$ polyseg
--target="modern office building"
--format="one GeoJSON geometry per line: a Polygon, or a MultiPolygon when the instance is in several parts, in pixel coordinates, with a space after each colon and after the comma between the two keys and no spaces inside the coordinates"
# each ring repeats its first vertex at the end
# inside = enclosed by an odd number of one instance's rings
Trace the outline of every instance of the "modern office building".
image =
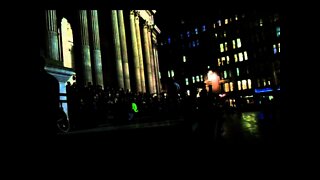
{"type": "Polygon", "coordinates": [[[278,12],[260,12],[256,11],[246,12],[221,12],[211,13],[207,12],[198,16],[190,13],[176,20],[174,28],[168,33],[161,33],[159,53],[159,58],[162,58],[161,74],[163,78],[172,78],[179,84],[183,93],[189,94],[193,91],[199,92],[203,88],[209,89],[223,97],[229,106],[237,106],[237,104],[262,104],[274,98],[275,93],[279,92],[280,88],[280,63],[281,55],[280,51],[281,37],[280,35],[281,19],[278,12]]]}

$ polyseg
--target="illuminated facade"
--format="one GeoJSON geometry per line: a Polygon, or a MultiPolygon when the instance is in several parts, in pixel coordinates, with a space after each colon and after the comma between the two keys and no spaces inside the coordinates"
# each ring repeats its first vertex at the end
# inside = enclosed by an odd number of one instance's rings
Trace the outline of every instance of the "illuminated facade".
{"type": "MultiPolygon", "coordinates": [[[[278,13],[260,13],[254,12],[240,13],[220,12],[216,14],[207,14],[205,18],[186,17],[178,22],[179,27],[175,27],[176,30],[169,34],[162,34],[160,52],[164,57],[159,56],[162,59],[171,59],[164,66],[163,63],[161,71],[164,76],[167,72],[174,71],[174,79],[180,83],[184,91],[200,88],[204,88],[208,78],[207,72],[211,70],[219,75],[220,79],[220,91],[214,91],[223,95],[226,101],[230,106],[235,106],[239,103],[252,104],[261,104],[266,99],[272,99],[275,92],[279,91],[280,87],[280,21],[278,13]],[[205,80],[193,80],[198,76],[203,76],[205,80]]],[[[168,78],[172,78],[172,74],[168,73],[168,78]]]]}
{"type": "MultiPolygon", "coordinates": [[[[155,25],[153,16],[157,12],[154,10],[72,10],[68,11],[64,10],[45,10],[40,11],[41,33],[40,48],[41,54],[45,56],[46,60],[46,70],[57,78],[60,83],[60,93],[66,93],[65,85],[68,81],[72,83],[75,77],[77,84],[84,85],[92,84],[104,87],[112,87],[136,92],[159,93],[161,88],[159,77],[159,64],[157,44],[157,37],[160,33],[159,28],[155,25]]],[[[65,102],[64,104],[65,111],[67,107],[65,102]]],[[[66,100],[63,96],[61,100],[66,100]]]]}

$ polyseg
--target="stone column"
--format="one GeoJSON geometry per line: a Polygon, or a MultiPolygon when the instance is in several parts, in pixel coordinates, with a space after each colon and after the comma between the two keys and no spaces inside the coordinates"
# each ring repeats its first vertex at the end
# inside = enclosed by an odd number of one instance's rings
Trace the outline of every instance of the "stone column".
{"type": "Polygon", "coordinates": [[[147,69],[147,74],[146,74],[148,82],[148,90],[151,94],[153,92],[153,88],[152,83],[153,85],[152,76],[151,69],[150,54],[149,45],[148,30],[148,26],[149,25],[145,24],[143,30],[144,47],[145,56],[147,69]]]}
{"type": "Polygon", "coordinates": [[[137,92],[141,92],[142,89],[141,82],[140,66],[139,61],[138,47],[136,34],[135,23],[135,15],[133,10],[131,10],[130,13],[130,25],[132,40],[133,55],[134,63],[135,72],[136,88],[137,92]]]}
{"type": "Polygon", "coordinates": [[[101,59],[100,39],[99,33],[98,14],[97,10],[90,10],[91,20],[92,39],[93,53],[93,59],[95,72],[94,76],[96,85],[101,85],[103,88],[103,75],[101,59]]]}
{"type": "Polygon", "coordinates": [[[58,38],[57,23],[56,10],[47,10],[45,11],[46,15],[46,22],[47,38],[47,42],[46,47],[47,55],[50,60],[59,60],[59,49],[58,38]]]}
{"type": "Polygon", "coordinates": [[[149,44],[150,58],[151,73],[152,79],[152,93],[156,93],[156,88],[155,90],[156,85],[155,78],[155,71],[153,51],[152,40],[151,28],[149,28],[148,31],[148,40],[149,44]]]}
{"type": "Polygon", "coordinates": [[[122,61],[121,52],[120,41],[118,21],[117,14],[117,10],[111,10],[112,25],[113,37],[113,42],[114,42],[116,66],[117,73],[118,87],[124,89],[124,83],[123,72],[122,61]]]}
{"type": "Polygon", "coordinates": [[[83,75],[84,85],[87,85],[89,81],[90,82],[92,83],[92,74],[91,65],[90,50],[89,41],[88,30],[88,26],[87,11],[85,10],[80,10],[79,12],[80,22],[80,26],[81,44],[81,50],[83,69],[83,75]]]}
{"type": "Polygon", "coordinates": [[[157,89],[157,93],[160,93],[160,88],[161,84],[159,76],[159,69],[158,54],[157,49],[158,48],[154,47],[154,54],[155,64],[156,80],[157,84],[156,89],[157,89]]]}
{"type": "Polygon", "coordinates": [[[131,90],[130,81],[129,67],[127,51],[126,36],[125,31],[125,27],[123,14],[123,10],[119,10],[117,11],[118,15],[119,30],[120,34],[120,42],[121,46],[122,58],[123,71],[124,77],[124,84],[125,90],[131,90]]]}
{"type": "Polygon", "coordinates": [[[139,17],[138,15],[135,19],[136,30],[137,44],[139,60],[140,71],[141,83],[142,92],[146,92],[145,78],[144,73],[144,71],[143,56],[142,52],[141,37],[139,21],[139,17]]]}

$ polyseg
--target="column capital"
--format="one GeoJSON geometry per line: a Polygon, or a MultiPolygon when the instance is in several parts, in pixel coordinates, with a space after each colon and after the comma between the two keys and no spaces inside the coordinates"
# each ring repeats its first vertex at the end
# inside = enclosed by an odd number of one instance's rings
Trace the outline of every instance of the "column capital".
{"type": "Polygon", "coordinates": [[[135,10],[130,10],[130,15],[135,15],[135,10]]]}

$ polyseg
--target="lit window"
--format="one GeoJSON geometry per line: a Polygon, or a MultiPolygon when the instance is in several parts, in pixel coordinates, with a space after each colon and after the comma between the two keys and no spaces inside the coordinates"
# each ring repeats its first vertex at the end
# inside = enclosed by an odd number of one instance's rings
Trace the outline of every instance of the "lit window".
{"type": "Polygon", "coordinates": [[[227,64],[229,64],[229,56],[226,56],[227,64]]]}
{"type": "Polygon", "coordinates": [[[226,32],[224,30],[224,37],[226,37],[226,32]]]}
{"type": "Polygon", "coordinates": [[[237,81],[238,85],[238,90],[241,90],[241,81],[237,81]]]}
{"type": "Polygon", "coordinates": [[[198,47],[199,45],[199,41],[198,39],[196,44],[197,44],[198,47]]]}
{"type": "Polygon", "coordinates": [[[172,43],[171,42],[171,38],[169,36],[168,38],[168,44],[172,43]]]}
{"type": "Polygon", "coordinates": [[[191,32],[187,31],[187,37],[190,37],[190,33],[191,32]]]}
{"type": "Polygon", "coordinates": [[[238,58],[237,54],[234,54],[235,63],[236,62],[238,62],[238,58]]]}
{"type": "Polygon", "coordinates": [[[168,72],[168,77],[171,77],[170,70],[168,72]]]}
{"type": "Polygon", "coordinates": [[[230,86],[229,84],[230,88],[230,91],[233,91],[234,90],[233,83],[234,82],[230,82],[230,86]]]}
{"type": "Polygon", "coordinates": [[[274,43],[273,48],[274,54],[276,54],[277,53],[277,49],[275,44],[274,43]]]}
{"type": "Polygon", "coordinates": [[[214,29],[216,26],[214,22],[213,27],[214,29]]]}
{"type": "Polygon", "coordinates": [[[183,56],[183,62],[186,62],[186,56],[183,56]]]}
{"type": "Polygon", "coordinates": [[[261,28],[263,25],[263,21],[264,20],[260,19],[260,24],[259,22],[261,28]]]}
{"type": "Polygon", "coordinates": [[[185,78],[185,81],[186,85],[190,85],[189,84],[188,78],[185,78]]]}
{"type": "Polygon", "coordinates": [[[187,95],[190,96],[190,90],[187,90],[187,95]]]}
{"type": "Polygon", "coordinates": [[[241,46],[241,42],[240,38],[237,38],[237,47],[240,48],[241,46]]]}
{"type": "Polygon", "coordinates": [[[195,47],[196,45],[195,41],[192,41],[192,46],[195,47]]]}
{"type": "Polygon", "coordinates": [[[224,52],[223,42],[222,44],[221,42],[220,47],[220,52],[224,52]]]}
{"type": "Polygon", "coordinates": [[[247,80],[248,84],[248,89],[251,89],[252,88],[251,83],[251,79],[249,79],[247,80]]]}
{"type": "Polygon", "coordinates": [[[218,20],[218,23],[220,27],[221,25],[221,20],[218,20]]]}
{"type": "Polygon", "coordinates": [[[229,85],[230,84],[226,83],[224,85],[224,90],[225,92],[229,92],[229,85]]]}
{"type": "Polygon", "coordinates": [[[195,28],[195,34],[198,34],[198,30],[199,29],[195,28]]]}
{"type": "Polygon", "coordinates": [[[235,20],[237,21],[238,20],[238,16],[236,14],[235,16],[235,20]]]}
{"type": "Polygon", "coordinates": [[[278,43],[278,51],[280,54],[280,43],[278,43]]]}
{"type": "Polygon", "coordinates": [[[242,80],[242,88],[243,90],[247,89],[247,87],[246,80],[242,80]]]}
{"type": "Polygon", "coordinates": [[[227,42],[224,43],[225,47],[225,51],[229,50],[228,49],[227,46],[228,48],[227,43],[227,42]]]}
{"type": "Polygon", "coordinates": [[[236,45],[235,40],[232,40],[233,48],[234,49],[236,49],[236,45]]]}
{"type": "Polygon", "coordinates": [[[222,63],[221,61],[222,65],[224,65],[225,57],[222,57],[221,59],[222,63]]]}
{"type": "Polygon", "coordinates": [[[247,52],[245,50],[244,53],[244,60],[248,60],[247,52]]]}
{"type": "Polygon", "coordinates": [[[200,80],[200,78],[197,74],[196,79],[196,81],[199,82],[200,80]]]}
{"type": "Polygon", "coordinates": [[[268,81],[268,85],[270,86],[271,85],[271,81],[269,79],[268,81]]]}
{"type": "Polygon", "coordinates": [[[220,58],[218,58],[218,66],[220,66],[221,62],[220,63],[220,58]]]}
{"type": "Polygon", "coordinates": [[[263,86],[266,86],[267,84],[265,79],[263,79],[263,86]]]}
{"type": "Polygon", "coordinates": [[[218,36],[216,32],[215,35],[216,39],[218,36]]]}
{"type": "Polygon", "coordinates": [[[240,74],[238,66],[236,69],[237,76],[241,75],[240,74]]]}
{"type": "Polygon", "coordinates": [[[224,71],[224,78],[227,78],[227,71],[224,71]]]}
{"type": "Polygon", "coordinates": [[[175,71],[171,70],[171,77],[174,77],[174,72],[175,71]]]}
{"type": "Polygon", "coordinates": [[[200,78],[202,82],[203,80],[203,75],[200,75],[200,78]]]}
{"type": "Polygon", "coordinates": [[[204,25],[203,24],[202,29],[203,32],[206,31],[206,26],[204,25]]]}
{"type": "Polygon", "coordinates": [[[232,22],[232,18],[231,19],[230,17],[229,22],[232,22]]]}
{"type": "Polygon", "coordinates": [[[195,78],[196,77],[192,76],[192,82],[195,83],[195,78]]]}
{"type": "Polygon", "coordinates": [[[225,24],[228,24],[228,19],[225,19],[225,24]]]}
{"type": "Polygon", "coordinates": [[[210,66],[207,66],[208,69],[210,69],[210,66]]]}
{"type": "Polygon", "coordinates": [[[276,27],[276,36],[279,37],[280,35],[280,27],[276,27]]]}
{"type": "Polygon", "coordinates": [[[239,57],[239,60],[240,62],[243,61],[243,53],[238,53],[239,57]]]}

